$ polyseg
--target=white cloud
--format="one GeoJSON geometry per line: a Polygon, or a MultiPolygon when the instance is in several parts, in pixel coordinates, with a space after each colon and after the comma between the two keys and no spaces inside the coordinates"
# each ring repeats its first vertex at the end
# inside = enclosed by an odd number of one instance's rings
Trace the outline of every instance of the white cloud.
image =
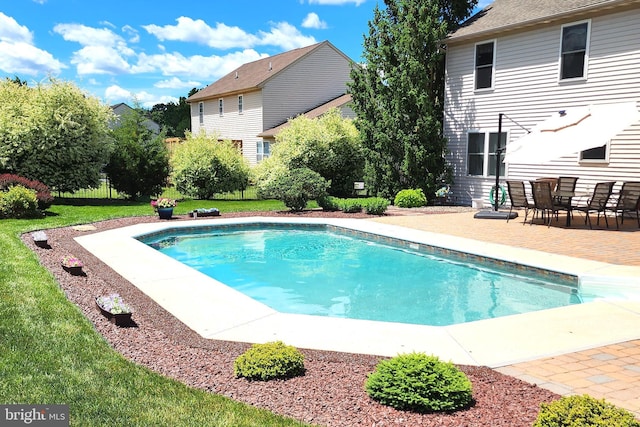
{"type": "Polygon", "coordinates": [[[280,47],[286,50],[289,50],[310,45],[316,43],[315,37],[309,36],[305,36],[294,26],[285,22],[272,24],[274,25],[268,33],[264,32],[260,32],[260,45],[271,45],[280,47]]]}
{"type": "Polygon", "coordinates": [[[213,55],[209,56],[196,55],[188,57],[176,52],[150,55],[143,53],[139,55],[137,64],[132,67],[132,73],[153,72],[158,71],[167,76],[185,76],[198,79],[207,80],[216,79],[230,72],[245,63],[257,60],[267,56],[266,54],[260,54],[254,50],[249,49],[241,51],[235,52],[222,56],[213,55]]]}
{"type": "Polygon", "coordinates": [[[305,28],[322,29],[326,29],[328,24],[324,21],[320,20],[319,16],[315,13],[309,13],[304,19],[301,25],[305,28]]]}
{"type": "Polygon", "coordinates": [[[56,75],[63,69],[67,67],[64,64],[56,59],[48,52],[38,48],[33,45],[33,35],[26,26],[19,25],[15,19],[0,12],[0,70],[14,74],[25,74],[29,75],[46,74],[51,74],[56,75]]]}
{"type": "Polygon", "coordinates": [[[160,95],[152,94],[146,91],[142,90],[136,92],[125,89],[117,85],[112,85],[107,88],[104,93],[105,102],[110,105],[116,104],[122,102],[129,104],[129,105],[138,104],[145,108],[150,108],[157,104],[162,103],[166,104],[171,102],[178,103],[179,99],[175,97],[164,95],[160,95]]]}
{"type": "Polygon", "coordinates": [[[357,6],[361,5],[361,4],[365,3],[366,0],[309,0],[309,4],[328,5],[342,5],[346,4],[353,3],[357,6]]]}
{"type": "Polygon", "coordinates": [[[131,43],[138,43],[140,40],[140,36],[138,32],[138,31],[129,25],[125,25],[121,30],[121,31],[129,36],[128,41],[131,43]]]}
{"type": "Polygon", "coordinates": [[[0,41],[21,42],[31,44],[33,43],[33,35],[26,26],[19,25],[15,19],[4,14],[5,13],[0,12],[0,41]]]}
{"type": "Polygon", "coordinates": [[[125,40],[108,28],[94,28],[78,24],[57,24],[53,30],[62,36],[64,40],[76,42],[84,47],[74,53],[70,63],[75,64],[79,75],[94,74],[115,74],[128,73],[131,67],[125,58],[135,56],[134,50],[128,47],[125,40]]]}
{"type": "Polygon", "coordinates": [[[34,75],[41,74],[50,74],[55,75],[59,74],[62,69],[67,68],[65,65],[56,59],[49,53],[30,44],[22,42],[16,42],[0,41],[0,69],[6,73],[34,75]]]}
{"type": "Polygon", "coordinates": [[[195,20],[183,16],[176,19],[179,24],[162,26],[154,25],[147,25],[142,27],[148,32],[157,37],[160,41],[169,40],[188,42],[194,42],[219,49],[242,48],[248,48],[254,46],[258,41],[255,36],[247,33],[237,26],[232,27],[221,23],[216,23],[215,28],[210,26],[201,19],[195,20]]]}
{"type": "Polygon", "coordinates": [[[162,80],[154,84],[154,88],[155,87],[162,89],[182,89],[186,88],[190,89],[194,87],[198,87],[202,86],[202,82],[192,81],[184,81],[176,77],[170,78],[172,79],[162,80]]]}

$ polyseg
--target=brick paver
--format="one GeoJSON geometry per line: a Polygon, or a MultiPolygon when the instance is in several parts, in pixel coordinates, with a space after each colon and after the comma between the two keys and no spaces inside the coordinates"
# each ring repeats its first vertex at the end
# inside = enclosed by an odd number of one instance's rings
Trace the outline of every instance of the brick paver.
{"type": "MultiPolygon", "coordinates": [[[[603,221],[592,229],[585,225],[582,216],[576,215],[570,228],[565,226],[565,217],[561,215],[558,220],[553,220],[550,228],[535,221],[533,225],[523,224],[522,216],[510,221],[474,218],[475,211],[437,215],[426,215],[418,210],[402,212],[401,216],[397,215],[382,217],[376,221],[483,241],[525,248],[619,265],[640,266],[640,230],[635,219],[627,219],[620,229],[616,231],[614,219],[609,221],[610,229],[605,228],[603,221]]],[[[630,410],[640,417],[640,339],[543,359],[514,364],[498,369],[504,373],[538,385],[562,395],[585,394],[604,399],[611,403],[630,410]]]]}

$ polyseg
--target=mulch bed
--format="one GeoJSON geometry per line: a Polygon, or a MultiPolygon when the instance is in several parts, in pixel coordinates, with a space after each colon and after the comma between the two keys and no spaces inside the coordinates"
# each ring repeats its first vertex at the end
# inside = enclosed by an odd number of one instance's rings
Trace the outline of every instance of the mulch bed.
{"type": "MultiPolygon", "coordinates": [[[[22,239],[38,256],[42,265],[54,275],[68,299],[76,305],[114,349],[132,361],[193,387],[199,388],[309,423],[327,426],[353,427],[358,426],[453,426],[520,427],[531,426],[537,416],[540,402],[548,402],[560,398],[556,394],[485,367],[459,366],[467,375],[473,384],[474,405],[468,409],[448,414],[421,414],[396,410],[371,400],[363,389],[366,378],[382,357],[302,349],[305,356],[306,375],[288,380],[263,382],[234,378],[233,362],[250,344],[204,339],[180,322],[140,291],[76,243],[72,238],[92,232],[66,227],[47,230],[50,248],[36,247],[28,232],[22,239]],[[121,328],[108,321],[96,308],[95,296],[118,292],[134,309],[134,327],[121,328]],[[74,276],[61,269],[60,258],[68,253],[79,257],[85,264],[83,275],[74,276]]],[[[224,213],[220,218],[255,215],[266,216],[320,216],[364,218],[367,214],[348,214],[307,211],[301,214],[277,212],[244,213],[240,214],[224,213]]],[[[100,231],[142,222],[156,222],[158,217],[150,216],[111,220],[92,224],[100,231]]],[[[191,220],[185,214],[171,221],[191,220]]]]}

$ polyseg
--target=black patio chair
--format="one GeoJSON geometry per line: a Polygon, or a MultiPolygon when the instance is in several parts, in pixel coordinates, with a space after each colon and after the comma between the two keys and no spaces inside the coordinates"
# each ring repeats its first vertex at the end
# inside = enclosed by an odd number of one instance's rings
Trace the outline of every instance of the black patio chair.
{"type": "Polygon", "coordinates": [[[525,208],[525,215],[524,219],[523,224],[526,222],[529,210],[533,208],[533,204],[529,202],[526,195],[525,186],[523,181],[507,181],[507,185],[510,202],[510,209],[509,214],[507,217],[507,223],[511,217],[511,213],[514,208],[525,208]]]}
{"type": "Polygon", "coordinates": [[[612,206],[606,209],[614,213],[616,221],[616,228],[619,229],[618,214],[621,218],[620,224],[624,222],[624,217],[625,213],[635,213],[639,229],[640,227],[640,182],[624,182],[615,205],[612,206]]]}
{"type": "Polygon", "coordinates": [[[586,205],[577,205],[571,209],[583,212],[586,214],[585,223],[588,223],[591,229],[592,225],[590,217],[590,212],[597,212],[597,224],[599,225],[600,214],[603,214],[607,228],[608,228],[608,222],[607,218],[604,214],[607,209],[607,205],[611,197],[613,188],[616,182],[598,182],[595,187],[592,196],[587,201],[586,205]]]}
{"type": "Polygon", "coordinates": [[[559,205],[555,202],[552,194],[551,183],[548,181],[543,181],[538,180],[534,181],[531,181],[532,193],[534,201],[534,207],[535,211],[530,224],[532,224],[538,212],[542,214],[543,221],[546,221],[547,225],[550,226],[553,216],[561,210],[566,210],[568,215],[570,214],[569,209],[565,206],[559,205]]]}

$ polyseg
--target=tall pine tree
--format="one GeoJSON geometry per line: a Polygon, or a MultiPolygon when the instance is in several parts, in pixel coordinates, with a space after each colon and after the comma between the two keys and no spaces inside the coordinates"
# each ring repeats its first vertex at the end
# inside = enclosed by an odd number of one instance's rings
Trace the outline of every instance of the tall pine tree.
{"type": "Polygon", "coordinates": [[[469,16],[478,0],[384,0],[386,8],[375,7],[373,20],[369,22],[369,35],[364,38],[364,65],[354,65],[351,75],[352,80],[349,90],[353,98],[353,107],[358,116],[356,124],[361,133],[366,151],[367,162],[365,179],[370,189],[379,196],[391,198],[402,188],[422,188],[427,195],[433,195],[439,180],[448,173],[445,160],[446,144],[442,127],[444,95],[444,56],[443,41],[449,32],[456,28],[463,19],[469,16]]]}

